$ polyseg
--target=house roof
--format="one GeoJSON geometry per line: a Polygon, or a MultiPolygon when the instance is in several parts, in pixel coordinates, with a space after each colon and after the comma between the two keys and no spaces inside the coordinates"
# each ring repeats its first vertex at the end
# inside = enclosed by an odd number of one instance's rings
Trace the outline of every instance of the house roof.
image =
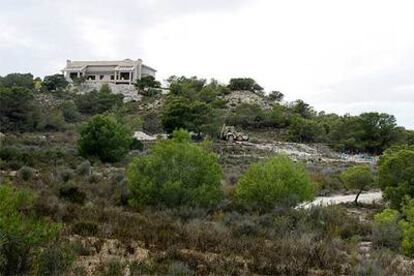
{"type": "Polygon", "coordinates": [[[155,71],[158,71],[153,68],[144,64],[142,64],[142,66],[152,71],[157,72],[155,71]]]}
{"type": "MultiPolygon", "coordinates": [[[[64,69],[64,70],[71,71],[83,70],[87,67],[92,71],[97,71],[120,70],[133,70],[138,64],[142,62],[141,60],[137,60],[125,59],[126,60],[110,61],[69,61],[64,69]]],[[[149,70],[156,71],[156,70],[146,65],[142,64],[142,66],[148,68],[149,70]]]]}

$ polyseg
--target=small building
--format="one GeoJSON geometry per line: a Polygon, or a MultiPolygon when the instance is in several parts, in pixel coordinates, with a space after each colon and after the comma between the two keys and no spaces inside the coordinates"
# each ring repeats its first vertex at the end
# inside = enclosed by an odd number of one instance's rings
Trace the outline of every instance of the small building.
{"type": "Polygon", "coordinates": [[[156,70],[148,66],[143,64],[141,59],[136,60],[127,59],[119,61],[75,61],[67,60],[66,66],[62,71],[66,79],[70,82],[77,78],[83,78],[88,81],[112,83],[117,84],[131,84],[135,83],[137,79],[140,79],[145,76],[151,76],[155,77],[156,70]]]}

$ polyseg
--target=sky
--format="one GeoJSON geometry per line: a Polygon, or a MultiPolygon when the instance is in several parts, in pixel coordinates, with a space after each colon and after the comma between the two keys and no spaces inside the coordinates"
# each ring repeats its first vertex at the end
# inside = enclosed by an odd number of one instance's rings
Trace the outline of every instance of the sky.
{"type": "Polygon", "coordinates": [[[172,75],[196,76],[209,79],[214,78],[224,83],[233,77],[252,77],[267,91],[278,90],[286,95],[286,100],[302,99],[320,111],[355,114],[372,111],[391,113],[396,116],[398,124],[414,130],[414,24],[414,1],[394,0],[311,0],[120,0],[1,0],[0,19],[0,76],[13,72],[30,72],[40,77],[58,72],[65,66],[66,60],[96,60],[143,59],[144,63],[156,69],[158,80],[164,80],[172,75]]]}

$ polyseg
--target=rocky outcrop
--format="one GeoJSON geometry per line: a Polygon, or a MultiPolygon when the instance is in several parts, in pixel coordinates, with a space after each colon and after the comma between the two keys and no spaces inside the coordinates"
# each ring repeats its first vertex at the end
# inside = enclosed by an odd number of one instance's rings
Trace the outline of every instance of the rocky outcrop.
{"type": "Polygon", "coordinates": [[[270,104],[266,101],[264,97],[253,92],[249,91],[232,91],[231,93],[225,96],[224,95],[224,100],[228,101],[227,102],[227,106],[230,108],[234,108],[241,104],[245,103],[248,104],[256,104],[260,106],[265,109],[266,109],[270,108],[270,104]]]}
{"type": "MultiPolygon", "coordinates": [[[[134,86],[133,85],[123,84],[119,84],[107,83],[110,88],[114,94],[122,94],[124,97],[123,101],[125,102],[136,101],[141,101],[143,96],[138,94],[138,92],[134,86]]],[[[101,87],[103,83],[91,82],[92,81],[87,81],[78,86],[74,86],[73,89],[78,89],[80,93],[85,93],[89,92],[93,90],[99,90],[101,87]]]]}

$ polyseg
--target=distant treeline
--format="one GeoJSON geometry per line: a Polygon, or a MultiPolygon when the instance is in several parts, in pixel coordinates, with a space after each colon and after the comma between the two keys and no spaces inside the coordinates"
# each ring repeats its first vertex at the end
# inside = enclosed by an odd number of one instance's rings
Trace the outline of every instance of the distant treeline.
{"type": "MultiPolygon", "coordinates": [[[[168,80],[170,92],[166,98],[162,111],[158,115],[150,112],[142,118],[148,129],[159,128],[169,133],[176,129],[183,128],[203,136],[217,137],[220,129],[224,123],[246,129],[265,129],[282,131],[281,138],[290,141],[308,143],[327,143],[338,151],[353,152],[364,152],[379,154],[392,145],[414,143],[414,131],[397,126],[395,117],[389,114],[374,112],[364,113],[357,116],[330,114],[315,111],[310,105],[300,100],[292,102],[283,102],[283,93],[276,91],[265,93],[260,85],[250,78],[232,78],[227,86],[214,80],[208,81],[204,79],[172,76],[168,80]],[[267,103],[268,109],[257,103],[241,103],[230,111],[223,97],[236,90],[250,91],[260,96],[267,103]]],[[[0,78],[0,131],[18,131],[57,130],[64,129],[66,123],[74,123],[82,120],[82,116],[86,116],[108,112],[114,112],[122,106],[122,96],[112,94],[110,88],[105,86],[99,91],[81,95],[70,93],[62,93],[69,84],[60,74],[47,76],[42,80],[30,74],[13,73],[0,78]],[[52,110],[44,110],[35,97],[43,93],[61,98],[61,104],[52,110]]],[[[137,92],[147,97],[161,97],[158,92],[159,82],[143,79],[136,82],[137,92]]]]}

